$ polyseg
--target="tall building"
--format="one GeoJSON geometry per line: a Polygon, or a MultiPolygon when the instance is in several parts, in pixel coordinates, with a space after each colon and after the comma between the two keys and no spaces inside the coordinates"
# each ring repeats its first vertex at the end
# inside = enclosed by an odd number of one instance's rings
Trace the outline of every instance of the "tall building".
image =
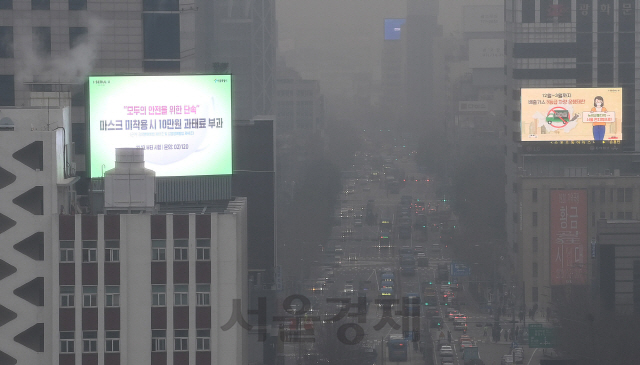
{"type": "Polygon", "coordinates": [[[442,119],[446,112],[436,107],[439,101],[446,101],[446,96],[438,91],[437,75],[442,73],[434,59],[434,40],[441,35],[441,28],[438,24],[438,12],[439,4],[438,0],[423,1],[419,0],[407,0],[407,14],[405,31],[402,37],[406,37],[406,48],[405,91],[404,95],[406,108],[405,121],[401,124],[404,131],[411,134],[426,130],[430,131],[429,135],[436,138],[445,134],[442,119]]]}
{"type": "Polygon", "coordinates": [[[51,274],[52,266],[50,247],[53,239],[53,215],[69,213],[70,199],[70,186],[73,180],[67,173],[62,147],[68,125],[63,110],[33,109],[20,113],[10,110],[2,110],[0,120],[0,155],[2,159],[0,166],[0,239],[3,243],[0,248],[0,290],[3,294],[0,303],[0,361],[7,364],[24,363],[51,363],[53,337],[45,335],[45,331],[50,331],[54,314],[51,307],[53,278],[51,274]],[[41,124],[35,121],[48,121],[41,124]]]}
{"type": "Polygon", "coordinates": [[[406,57],[406,18],[389,18],[384,20],[384,36],[381,65],[381,97],[380,102],[381,110],[385,115],[381,121],[382,125],[372,127],[383,129],[388,124],[394,125],[399,123],[402,119],[405,106],[405,90],[406,75],[405,71],[406,67],[405,61],[406,57]]]}
{"type": "Polygon", "coordinates": [[[247,199],[238,197],[217,204],[164,206],[158,211],[153,203],[140,203],[149,199],[142,189],[130,189],[126,195],[118,185],[124,179],[130,179],[128,186],[150,175],[140,167],[142,153],[118,154],[118,163],[130,165],[130,175],[116,177],[114,194],[106,194],[108,214],[73,214],[75,202],[72,186],[78,178],[69,173],[68,109],[33,108],[28,110],[4,109],[0,110],[0,241],[0,289],[4,293],[0,301],[0,361],[5,364],[27,363],[40,364],[111,364],[130,363],[155,364],[248,364],[248,331],[243,321],[248,310],[247,221],[247,199]],[[116,214],[119,210],[138,214],[116,214]]]}
{"type": "Polygon", "coordinates": [[[276,42],[275,19],[275,0],[249,1],[215,1],[197,0],[188,4],[177,0],[130,0],[118,2],[104,0],[32,1],[8,0],[0,3],[0,106],[72,106],[73,138],[75,145],[77,172],[85,172],[85,135],[84,84],[86,76],[156,73],[232,73],[234,77],[234,119],[250,120],[254,115],[273,115],[273,96],[275,85],[275,56],[276,42]]]}
{"type": "Polygon", "coordinates": [[[505,2],[506,36],[505,44],[507,84],[505,90],[506,169],[507,237],[513,260],[512,272],[515,276],[515,284],[524,297],[517,300],[529,308],[535,304],[546,307],[556,300],[568,286],[588,286],[594,283],[594,259],[587,249],[595,237],[597,217],[636,219],[638,212],[626,205],[636,192],[640,138],[636,138],[639,106],[638,76],[635,70],[635,55],[638,51],[636,40],[638,2],[634,0],[510,0],[505,2]],[[604,140],[596,135],[572,139],[567,136],[572,127],[585,128],[583,123],[589,122],[587,113],[594,110],[607,113],[614,123],[598,126],[608,134],[604,140]],[[555,222],[563,203],[556,200],[570,192],[577,192],[570,199],[587,199],[584,207],[574,210],[580,216],[571,221],[555,222]],[[614,108],[611,99],[606,110],[597,110],[598,93],[615,93],[621,90],[621,106],[614,108]],[[564,274],[553,273],[550,268],[564,262],[561,254],[573,249],[574,264],[564,268],[564,274]],[[574,224],[581,226],[569,237],[552,228],[557,224],[574,224]],[[525,88],[558,88],[555,93],[540,91],[537,97],[525,96],[525,88]],[[570,280],[571,273],[577,271],[586,275],[585,280],[570,280]],[[542,110],[541,115],[533,115],[527,110],[532,105],[542,110]],[[580,91],[575,88],[601,88],[597,90],[580,91]],[[536,247],[543,247],[537,254],[533,254],[536,247]],[[538,200],[537,204],[531,201],[535,195],[538,200]],[[570,114],[571,120],[562,118],[570,114]],[[558,249],[558,242],[565,248],[558,249]]]}

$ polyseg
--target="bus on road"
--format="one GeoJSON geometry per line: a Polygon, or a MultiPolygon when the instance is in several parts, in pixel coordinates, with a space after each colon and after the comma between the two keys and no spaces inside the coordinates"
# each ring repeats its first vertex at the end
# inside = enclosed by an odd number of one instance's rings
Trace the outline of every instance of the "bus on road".
{"type": "Polygon", "coordinates": [[[404,338],[401,334],[390,334],[387,342],[388,350],[388,357],[389,361],[408,361],[408,340],[404,338]]]}

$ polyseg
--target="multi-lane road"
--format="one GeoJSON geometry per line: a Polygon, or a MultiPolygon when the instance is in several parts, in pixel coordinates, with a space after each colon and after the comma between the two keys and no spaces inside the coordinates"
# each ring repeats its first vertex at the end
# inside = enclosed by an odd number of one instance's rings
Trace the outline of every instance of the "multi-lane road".
{"type": "MultiPolygon", "coordinates": [[[[394,271],[394,289],[399,302],[406,293],[421,293],[421,282],[436,282],[437,264],[449,264],[451,260],[449,249],[443,247],[438,253],[431,249],[433,244],[439,243],[439,231],[429,231],[428,238],[414,230],[410,239],[400,239],[397,228],[401,196],[408,195],[414,200],[419,199],[436,205],[435,187],[437,181],[426,181],[425,176],[417,172],[414,166],[408,163],[402,166],[408,178],[402,186],[399,194],[390,194],[382,182],[357,180],[354,191],[340,196],[340,210],[335,214],[340,217],[340,212],[349,212],[333,227],[331,240],[323,248],[332,253],[337,244],[341,250],[334,253],[342,257],[341,265],[330,268],[319,265],[311,270],[315,278],[326,277],[330,270],[331,279],[321,291],[310,291],[304,294],[309,297],[315,314],[319,314],[324,320],[339,312],[339,306],[330,298],[348,298],[353,305],[348,315],[339,321],[346,323],[357,323],[364,335],[359,342],[376,350],[375,364],[395,364],[389,357],[388,338],[409,331],[419,330],[424,341],[409,344],[406,364],[441,364],[437,349],[439,344],[449,344],[447,333],[451,333],[455,365],[463,365],[458,340],[462,332],[453,330],[452,322],[445,318],[439,318],[442,328],[428,328],[424,305],[421,306],[421,318],[415,322],[401,315],[401,304],[392,306],[375,304],[375,300],[379,298],[382,271],[394,271]],[[415,275],[405,276],[400,273],[398,252],[402,246],[416,247],[421,245],[429,258],[429,266],[416,268],[415,275]],[[391,219],[393,229],[390,239],[394,249],[379,248],[379,222],[383,219],[391,219]],[[366,315],[356,316],[358,297],[357,292],[362,281],[368,284],[367,298],[370,304],[366,315]],[[366,220],[366,208],[368,200],[373,200],[377,217],[375,224],[367,225],[366,220]],[[434,351],[422,351],[429,331],[434,351]],[[343,291],[347,285],[352,285],[355,291],[348,294],[343,291]]],[[[467,316],[468,326],[467,333],[477,344],[481,358],[485,364],[500,364],[503,355],[508,354],[513,342],[502,339],[498,343],[491,342],[491,326],[484,337],[485,325],[494,323],[489,313],[483,313],[464,289],[466,285],[466,277],[459,277],[460,289],[455,292],[459,303],[457,309],[467,316]]],[[[298,363],[304,363],[300,356],[316,345],[298,343],[285,345],[285,352],[296,352],[287,357],[298,363]]],[[[525,350],[524,365],[538,364],[542,352],[523,346],[525,350]]],[[[518,324],[502,322],[502,328],[511,328],[518,324]]],[[[353,340],[356,331],[351,329],[346,336],[353,340]]],[[[445,315],[447,306],[440,305],[440,314],[445,315]]],[[[316,328],[325,323],[315,323],[316,328]]]]}

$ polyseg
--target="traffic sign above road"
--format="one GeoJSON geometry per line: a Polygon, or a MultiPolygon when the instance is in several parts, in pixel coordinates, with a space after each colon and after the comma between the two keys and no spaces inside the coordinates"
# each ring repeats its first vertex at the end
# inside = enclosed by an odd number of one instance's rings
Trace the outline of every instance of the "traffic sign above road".
{"type": "Polygon", "coordinates": [[[530,324],[528,328],[529,338],[529,348],[553,348],[555,344],[556,340],[555,333],[555,329],[546,327],[540,324],[530,324]]]}
{"type": "Polygon", "coordinates": [[[466,264],[452,262],[451,265],[451,275],[452,277],[463,276],[469,276],[470,274],[470,268],[465,265],[466,264]]]}

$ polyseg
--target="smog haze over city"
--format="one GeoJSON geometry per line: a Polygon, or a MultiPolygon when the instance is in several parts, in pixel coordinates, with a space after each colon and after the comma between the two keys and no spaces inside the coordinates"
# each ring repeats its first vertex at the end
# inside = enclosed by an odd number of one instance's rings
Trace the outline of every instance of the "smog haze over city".
{"type": "Polygon", "coordinates": [[[588,365],[640,363],[640,347],[635,346],[640,319],[640,73],[635,56],[640,54],[640,0],[0,0],[0,365],[28,364],[353,365],[409,364],[414,365],[588,365]]]}

